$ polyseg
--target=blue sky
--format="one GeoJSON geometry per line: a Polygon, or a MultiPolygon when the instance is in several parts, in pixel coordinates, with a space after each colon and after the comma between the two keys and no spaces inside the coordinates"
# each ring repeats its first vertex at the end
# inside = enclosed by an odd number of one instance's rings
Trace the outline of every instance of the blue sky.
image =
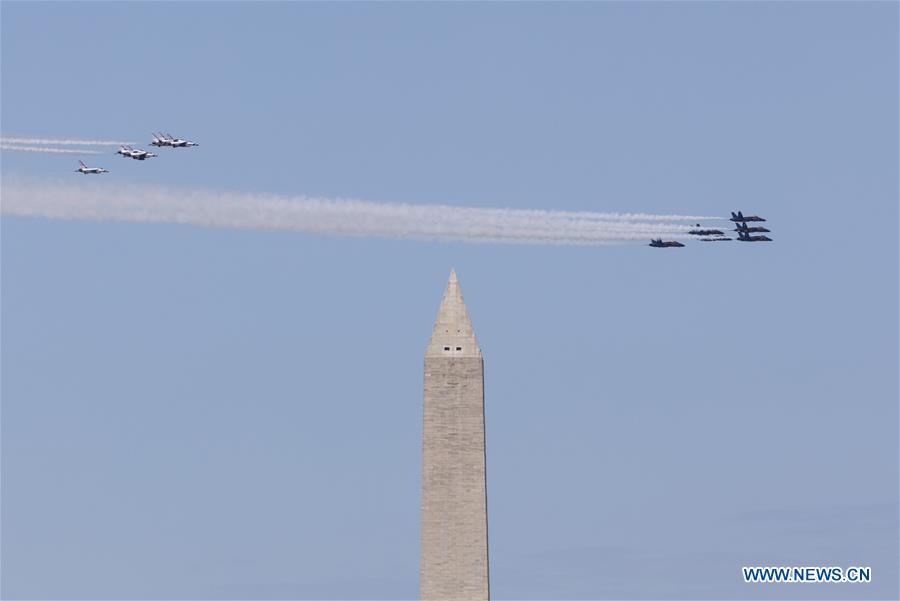
{"type": "MultiPolygon", "coordinates": [[[[200,142],[200,147],[143,163],[101,156],[115,181],[193,188],[470,206],[723,215],[738,209],[768,217],[774,244],[693,245],[663,252],[638,244],[605,248],[472,245],[139,224],[2,218],[2,597],[25,599],[205,599],[414,598],[417,594],[422,355],[450,267],[456,267],[485,359],[491,588],[494,599],[898,598],[898,9],[896,3],[568,3],[564,4],[2,3],[2,135],[146,140],[159,128],[200,142]],[[741,565],[871,565],[870,585],[750,586],[740,580],[741,565]]],[[[2,174],[58,181],[75,177],[73,157],[3,152],[2,174]]]]}

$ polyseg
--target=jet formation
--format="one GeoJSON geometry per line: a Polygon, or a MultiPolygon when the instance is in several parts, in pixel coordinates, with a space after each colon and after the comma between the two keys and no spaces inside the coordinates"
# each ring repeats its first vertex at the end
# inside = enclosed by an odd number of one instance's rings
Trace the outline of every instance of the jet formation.
{"type": "MultiPolygon", "coordinates": [[[[150,145],[158,147],[186,148],[200,145],[198,143],[188,140],[177,138],[167,133],[152,133],[152,138],[150,145]]],[[[124,144],[115,153],[125,158],[129,158],[142,161],[148,158],[158,157],[158,154],[141,149],[136,149],[124,144]]],[[[100,167],[87,167],[83,162],[79,161],[81,166],[74,172],[85,174],[91,174],[110,173],[107,169],[100,167]]]]}
{"type": "MultiPolygon", "coordinates": [[[[758,242],[773,241],[773,239],[763,235],[750,235],[757,233],[769,233],[770,229],[760,226],[748,226],[747,222],[766,222],[764,218],[753,215],[745,217],[741,211],[731,213],[730,221],[736,225],[733,231],[737,232],[738,236],[736,240],[742,242],[758,242]]],[[[692,229],[687,234],[698,237],[700,241],[708,242],[723,241],[731,241],[735,239],[725,235],[721,229],[703,229],[699,223],[692,229]]],[[[651,240],[649,246],[656,248],[672,248],[685,247],[683,243],[676,241],[664,241],[661,237],[651,240]]]]}
{"type": "Polygon", "coordinates": [[[735,223],[735,230],[738,234],[737,240],[743,242],[757,242],[772,241],[774,240],[764,235],[749,235],[755,232],[770,232],[770,230],[761,226],[748,226],[746,222],[765,222],[766,219],[756,216],[744,216],[740,210],[736,213],[732,212],[732,216],[731,221],[735,223]]]}
{"type": "MultiPolygon", "coordinates": [[[[766,222],[764,218],[753,215],[745,217],[741,211],[731,213],[730,221],[737,225],[734,229],[738,234],[737,240],[743,242],[752,242],[773,241],[766,235],[750,235],[757,233],[770,233],[769,229],[759,226],[748,226],[746,222],[766,222]]],[[[153,133],[150,144],[157,147],[187,148],[200,145],[192,141],[177,138],[167,133],[153,133]]],[[[724,235],[721,229],[704,228],[698,223],[695,228],[688,231],[690,235],[699,237],[700,241],[708,242],[719,241],[730,241],[734,239],[724,235]]],[[[159,155],[140,149],[135,149],[128,145],[123,145],[115,152],[125,158],[130,158],[143,161],[148,158],[156,157],[159,155]]],[[[675,240],[664,241],[660,236],[649,242],[649,247],[660,248],[681,248],[685,246],[682,242],[675,240]]],[[[74,172],[84,174],[95,174],[110,173],[107,169],[100,167],[89,167],[79,160],[80,167],[74,172]]]]}

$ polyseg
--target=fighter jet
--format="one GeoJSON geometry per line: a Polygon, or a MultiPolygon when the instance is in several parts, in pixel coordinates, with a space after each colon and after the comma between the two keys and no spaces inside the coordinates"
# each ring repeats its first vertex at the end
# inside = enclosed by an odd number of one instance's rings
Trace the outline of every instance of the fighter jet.
{"type": "Polygon", "coordinates": [[[169,139],[162,134],[152,133],[152,140],[150,143],[151,145],[159,147],[167,146],[171,146],[169,139]]]}
{"type": "Polygon", "coordinates": [[[763,222],[767,220],[757,216],[743,216],[742,212],[738,211],[737,213],[733,212],[731,213],[732,217],[729,221],[736,222],[763,222]]]}
{"type": "Polygon", "coordinates": [[[124,157],[129,157],[138,160],[144,160],[147,158],[157,157],[159,155],[140,149],[134,149],[129,146],[121,146],[116,153],[121,155],[124,157]]]}
{"type": "Polygon", "coordinates": [[[173,137],[171,134],[159,134],[153,133],[153,138],[150,144],[158,147],[167,146],[177,148],[199,146],[199,144],[191,141],[173,137]]]}
{"type": "Polygon", "coordinates": [[[682,243],[677,241],[663,241],[661,237],[656,239],[652,239],[649,246],[658,248],[675,247],[682,247],[686,246],[682,243]]]}
{"type": "Polygon", "coordinates": [[[170,144],[173,148],[190,147],[199,146],[199,144],[192,141],[177,138],[173,138],[170,134],[166,134],[169,136],[170,144]]]}
{"type": "Polygon", "coordinates": [[[733,231],[748,233],[752,233],[756,232],[765,233],[770,232],[770,230],[764,227],[758,226],[747,226],[746,223],[737,223],[737,227],[733,231]]]}
{"type": "Polygon", "coordinates": [[[93,174],[110,173],[107,169],[100,167],[89,167],[85,165],[82,161],[79,161],[80,165],[79,169],[75,170],[76,173],[89,174],[93,174]]]}
{"type": "Polygon", "coordinates": [[[725,234],[721,230],[715,229],[695,229],[687,232],[692,235],[699,236],[720,236],[725,234]]]}
{"type": "Polygon", "coordinates": [[[173,137],[171,134],[165,134],[168,138],[169,145],[174,148],[189,147],[198,146],[199,144],[191,141],[173,137]]]}
{"type": "Polygon", "coordinates": [[[773,241],[772,239],[764,235],[756,236],[751,236],[745,232],[738,232],[738,241],[750,242],[769,241],[773,241]]]}
{"type": "Polygon", "coordinates": [[[706,238],[700,238],[700,241],[731,241],[732,239],[733,238],[727,237],[714,237],[708,238],[710,237],[706,238]]]}
{"type": "Polygon", "coordinates": [[[142,149],[131,149],[131,158],[138,160],[144,160],[147,158],[151,158],[156,157],[159,155],[147,151],[142,149]]]}

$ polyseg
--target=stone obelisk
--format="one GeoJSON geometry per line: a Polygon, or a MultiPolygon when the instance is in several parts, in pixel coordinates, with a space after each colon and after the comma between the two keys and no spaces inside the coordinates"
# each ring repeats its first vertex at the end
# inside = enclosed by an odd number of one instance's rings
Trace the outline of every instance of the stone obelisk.
{"type": "Polygon", "coordinates": [[[485,453],[483,361],[455,273],[451,271],[425,355],[424,366],[423,454],[422,477],[420,587],[420,598],[425,601],[486,600],[489,596],[485,453]]]}

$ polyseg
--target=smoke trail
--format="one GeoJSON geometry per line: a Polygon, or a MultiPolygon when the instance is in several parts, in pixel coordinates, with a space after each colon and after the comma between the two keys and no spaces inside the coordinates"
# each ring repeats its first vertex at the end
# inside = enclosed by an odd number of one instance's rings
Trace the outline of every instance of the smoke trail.
{"type": "Polygon", "coordinates": [[[206,227],[293,231],[326,234],[488,243],[592,245],[631,240],[645,240],[662,234],[668,238],[688,238],[688,225],[632,220],[616,220],[603,213],[474,208],[445,205],[421,205],[373,202],[357,200],[296,197],[197,190],[179,190],[153,186],[122,185],[94,180],[68,183],[45,183],[7,177],[3,182],[3,214],[60,219],[188,224],[206,227]]]}
{"type": "MultiPolygon", "coordinates": [[[[578,220],[615,221],[671,221],[675,222],[686,221],[720,221],[725,219],[717,216],[699,216],[663,214],[635,213],[597,212],[573,211],[553,211],[534,209],[520,209],[520,213],[529,213],[535,216],[548,217],[554,217],[578,220]]],[[[483,209],[487,211],[492,209],[483,209]]]]}
{"type": "Polygon", "coordinates": [[[0,150],[9,151],[37,153],[58,154],[81,155],[92,154],[90,155],[105,154],[98,150],[56,148],[29,146],[25,146],[14,144],[9,144],[4,140],[0,146],[0,150]]]}
{"type": "Polygon", "coordinates": [[[0,137],[0,142],[12,144],[27,144],[32,145],[36,144],[53,145],[70,145],[93,146],[110,146],[134,144],[136,142],[129,142],[105,140],[79,139],[61,139],[39,138],[9,137],[0,137]]]}

